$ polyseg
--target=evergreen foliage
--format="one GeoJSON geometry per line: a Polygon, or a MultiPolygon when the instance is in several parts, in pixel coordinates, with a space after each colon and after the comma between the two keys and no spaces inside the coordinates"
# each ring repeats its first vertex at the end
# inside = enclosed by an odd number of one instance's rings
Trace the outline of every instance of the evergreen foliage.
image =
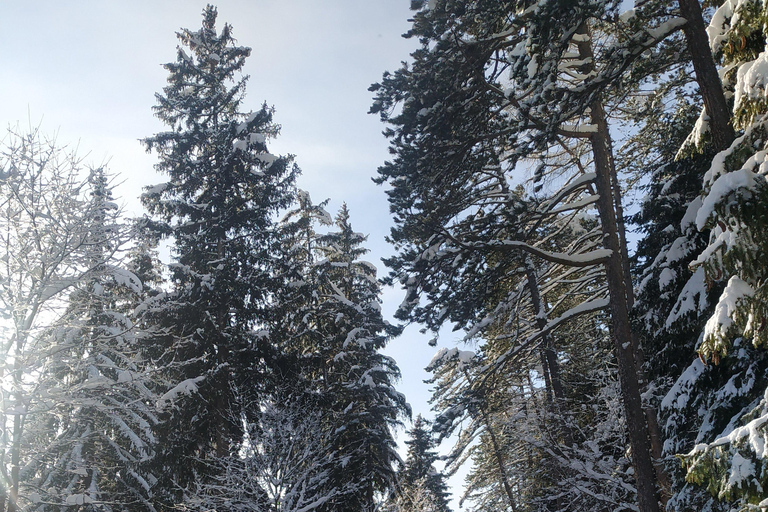
{"type": "Polygon", "coordinates": [[[4,252],[0,290],[3,324],[2,410],[0,420],[2,430],[0,510],[60,510],[76,505],[105,510],[146,506],[154,476],[141,467],[155,452],[153,392],[141,345],[137,343],[133,319],[142,299],[141,284],[123,261],[130,233],[111,197],[107,174],[101,169],[86,169],[79,157],[33,130],[25,134],[10,131],[3,142],[0,171],[3,201],[0,216],[4,252]]]}
{"type": "Polygon", "coordinates": [[[243,404],[257,403],[265,351],[271,350],[256,331],[267,321],[270,294],[280,286],[275,273],[276,243],[275,214],[290,203],[295,170],[290,160],[268,153],[265,142],[279,131],[272,121],[272,111],[265,106],[252,113],[241,111],[246,79],[240,72],[251,49],[235,45],[229,24],[216,32],[216,9],[209,5],[203,12],[203,27],[196,31],[184,29],[178,35],[181,44],[175,62],[167,64],[168,84],[157,97],[156,115],[169,129],[144,140],[147,150],[158,154],[157,170],[170,178],[168,182],[147,189],[141,198],[151,217],[145,222],[148,233],[158,238],[172,237],[173,262],[170,266],[170,290],[154,315],[161,332],[153,342],[163,349],[156,362],[173,368],[165,377],[170,387],[159,401],[162,412],[161,443],[163,448],[158,457],[162,497],[170,505],[178,500],[181,490],[196,480],[206,481],[214,459],[236,457],[245,438],[241,419],[257,411],[244,409],[243,404]]]}
{"type": "Polygon", "coordinates": [[[121,220],[103,169],[94,169],[88,179],[89,199],[87,207],[90,229],[85,245],[87,273],[72,286],[67,309],[41,337],[39,343],[46,362],[39,368],[38,387],[43,390],[32,411],[31,431],[36,432],[34,455],[24,470],[24,482],[35,510],[63,510],[74,505],[83,505],[86,509],[117,510],[150,508],[151,488],[157,479],[147,468],[156,451],[155,428],[158,422],[154,404],[157,398],[144,348],[136,334],[137,312],[146,294],[138,277],[128,268],[118,266],[117,254],[129,233],[121,220]]]}
{"type": "Polygon", "coordinates": [[[399,474],[399,480],[398,491],[392,508],[400,512],[449,512],[449,493],[444,479],[444,475],[436,470],[434,465],[438,458],[434,448],[434,442],[429,423],[419,414],[408,432],[409,439],[404,442],[408,447],[408,453],[402,470],[399,474]]]}
{"type": "Polygon", "coordinates": [[[714,2],[642,0],[628,11],[620,0],[413,0],[413,24],[406,36],[421,43],[409,62],[370,88],[376,94],[372,110],[386,123],[392,159],[379,167],[377,182],[386,185],[394,221],[389,275],[380,283],[345,204],[335,218],[294,185],[298,171],[291,158],[269,154],[267,143],[280,132],[269,107],[246,111],[244,65],[252,50],[236,43],[229,24],[217,29],[217,8],[207,5],[200,30],[181,29],[177,54],[154,111],[166,129],[142,141],[167,181],[144,189],[146,217],[129,226],[114,202],[109,175],[33,132],[23,135],[11,130],[0,146],[0,406],[0,512],[84,510],[323,512],[449,512],[445,475],[435,470],[437,442],[454,441],[444,458],[446,476],[470,464],[461,504],[473,512],[764,511],[768,506],[768,266],[768,208],[768,7],[756,0],[714,2]],[[409,434],[407,460],[400,461],[393,434],[411,409],[395,387],[400,369],[380,351],[402,330],[381,315],[381,285],[398,283],[406,290],[396,318],[419,323],[435,337],[450,324],[474,350],[441,349],[431,361],[434,424],[418,416],[409,434]],[[641,186],[648,194],[627,220],[623,210],[641,186]],[[159,243],[169,243],[172,261],[164,268],[157,256],[159,243]],[[642,235],[634,250],[627,241],[626,220],[642,235]]]}
{"type": "Polygon", "coordinates": [[[333,411],[333,435],[329,448],[339,462],[332,470],[330,480],[331,486],[349,491],[333,499],[332,510],[369,511],[375,507],[375,495],[388,492],[394,486],[396,466],[399,462],[392,430],[400,424],[399,417],[411,413],[404,396],[395,390],[394,383],[399,377],[399,371],[394,360],[379,353],[390,337],[399,333],[399,329],[384,320],[381,313],[380,290],[374,265],[358,259],[368,251],[362,247],[365,237],[352,229],[347,208],[345,204],[334,221],[336,230],[317,237],[315,250],[319,259],[312,264],[313,281],[317,287],[312,293],[318,300],[315,314],[316,326],[323,329],[319,344],[314,347],[323,371],[315,378],[321,382],[321,391],[333,411]]]}
{"type": "MultiPolygon", "coordinates": [[[[412,55],[413,62],[371,88],[378,93],[372,110],[389,123],[393,160],[379,168],[379,180],[393,186],[388,192],[395,220],[391,238],[399,253],[387,262],[408,293],[398,315],[423,322],[435,332],[445,321],[469,330],[467,338],[479,335],[487,338],[494,327],[514,344],[487,365],[504,370],[526,355],[542,348],[547,360],[541,376],[556,375],[557,360],[551,333],[580,317],[608,308],[611,337],[630,444],[641,510],[657,510],[653,469],[637,374],[636,345],[629,327],[628,311],[631,297],[618,177],[614,163],[604,95],[618,63],[610,40],[612,27],[603,26],[615,16],[616,2],[550,2],[533,5],[508,1],[501,7],[480,2],[459,3],[438,1],[422,7],[416,14],[410,37],[419,37],[423,46],[412,55]],[[526,159],[537,159],[530,200],[523,201],[514,184],[525,170],[526,159]],[[599,222],[555,249],[579,218],[587,218],[597,208],[599,222]],[[523,310],[527,321],[517,330],[514,324],[523,310]],[[484,286],[484,277],[497,275],[489,280],[497,290],[484,286]],[[514,285],[527,281],[527,291],[514,285]],[[558,315],[549,316],[548,302],[558,315]],[[550,293],[543,301],[539,288],[550,293]],[[462,293],[472,286],[474,293],[462,293]]],[[[655,44],[674,30],[669,26],[652,39],[655,44]]]]}
{"type": "Polygon", "coordinates": [[[704,176],[700,203],[690,207],[687,215],[700,231],[709,230],[708,243],[692,263],[704,276],[705,281],[713,290],[713,309],[707,313],[697,349],[701,357],[686,369],[666,398],[682,423],[682,409],[691,393],[701,393],[694,399],[707,414],[698,428],[694,446],[683,458],[687,482],[703,486],[717,498],[747,511],[766,506],[764,490],[768,480],[765,449],[767,412],[765,336],[762,327],[766,321],[765,298],[765,267],[757,255],[764,254],[766,241],[762,228],[765,217],[765,173],[762,166],[766,128],[763,79],[752,79],[750,71],[758,69],[766,54],[767,33],[760,20],[765,19],[764,8],[752,2],[727,2],[714,11],[709,29],[712,52],[728,70],[724,74],[723,87],[732,94],[732,121],[739,137],[713,158],[704,176]]]}
{"type": "MultiPolygon", "coordinates": [[[[708,31],[713,53],[707,47],[699,2],[643,2],[619,16],[620,2],[454,2],[416,2],[413,29],[405,36],[419,38],[422,47],[412,54],[412,62],[371,87],[377,94],[372,110],[388,123],[393,159],[379,169],[379,181],[393,186],[388,192],[396,223],[390,238],[399,253],[389,260],[392,282],[399,279],[407,291],[399,316],[418,321],[434,332],[446,321],[482,340],[476,365],[449,351],[436,361],[440,421],[448,428],[461,418],[491,416],[490,381],[502,392],[525,387],[525,376],[489,378],[490,368],[512,371],[502,361],[521,363],[530,349],[556,347],[570,363],[574,358],[557,339],[575,316],[608,306],[610,327],[641,510],[657,510],[656,500],[672,507],[718,506],[683,482],[672,463],[663,468],[658,462],[664,448],[669,457],[691,441],[711,440],[716,429],[725,429],[713,446],[696,448],[685,460],[688,481],[705,482],[722,497],[757,504],[764,452],[755,438],[762,439],[762,357],[745,346],[746,338],[762,345],[762,267],[756,256],[766,251],[755,227],[762,224],[762,90],[762,8],[751,2],[727,2],[715,11],[708,31]],[[640,302],[637,312],[643,340],[630,333],[626,315],[634,300],[623,221],[622,186],[616,161],[637,178],[653,172],[653,200],[635,219],[648,234],[639,247],[640,302]],[[598,238],[610,252],[601,276],[594,245],[570,246],[556,254],[547,237],[564,233],[562,218],[596,207],[599,215],[598,238]],[[537,307],[522,328],[509,321],[530,308],[539,287],[547,293],[540,303],[557,309],[557,293],[572,300],[579,289],[588,299],[561,313],[562,322],[551,321],[546,307],[537,307]],[[722,76],[734,102],[734,126],[745,134],[735,140],[711,53],[727,67],[722,76]],[[512,193],[514,174],[524,171],[524,157],[539,161],[527,186],[534,201],[512,193]],[[727,370],[689,366],[694,349],[717,365],[730,356],[727,370]],[[611,124],[630,132],[618,160],[613,153],[611,124]],[[503,291],[520,288],[525,267],[530,270],[529,299],[503,291]],[[652,386],[639,400],[645,376],[637,371],[644,358],[644,347],[652,386]],[[584,268],[580,276],[552,269],[569,265],[584,268]],[[515,250],[527,253],[530,264],[513,263],[515,250]],[[657,428],[656,405],[664,411],[664,431],[657,428]],[[687,404],[709,411],[699,422],[687,404]],[[700,399],[689,398],[703,386],[714,386],[700,399]],[[593,300],[602,294],[607,285],[609,301],[593,300]],[[518,340],[505,349],[499,339],[518,340]],[[692,127],[702,102],[706,109],[692,127]],[[474,366],[487,375],[471,375],[474,366]],[[487,358],[496,351],[502,362],[487,358]],[[731,342],[741,348],[731,355],[731,342]],[[699,90],[692,94],[692,76],[699,90]]],[[[542,388],[554,390],[557,367],[541,358],[542,388]]],[[[496,456],[500,476],[508,482],[527,474],[517,466],[506,479],[496,456]]],[[[545,473],[561,484],[568,477],[547,469],[545,473]]],[[[479,482],[478,498],[489,497],[487,483],[479,482]]],[[[510,422],[499,419],[497,438],[510,422]]],[[[493,413],[503,418],[510,410],[503,406],[493,413]]],[[[554,446],[572,447],[564,436],[554,446]]],[[[524,494],[523,501],[531,505],[537,498],[524,494]]]]}

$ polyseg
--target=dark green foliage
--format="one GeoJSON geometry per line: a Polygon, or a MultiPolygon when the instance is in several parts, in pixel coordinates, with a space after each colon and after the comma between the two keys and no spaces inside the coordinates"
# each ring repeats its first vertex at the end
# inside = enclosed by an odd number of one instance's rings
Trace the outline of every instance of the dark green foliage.
{"type": "MultiPolygon", "coordinates": [[[[751,315],[751,325],[758,325],[763,314],[757,294],[723,314],[721,293],[733,284],[761,283],[761,266],[755,259],[765,241],[751,229],[762,224],[758,199],[764,192],[739,185],[722,196],[708,197],[718,177],[734,171],[749,172],[749,160],[761,143],[763,128],[758,120],[753,127],[747,111],[763,108],[743,96],[741,107],[734,104],[734,123],[746,129],[744,140],[737,139],[731,148],[716,155],[712,150],[710,128],[701,120],[692,128],[692,120],[674,116],[668,129],[657,116],[649,116],[646,122],[656,126],[650,130],[660,133],[657,142],[647,141],[652,152],[663,154],[666,148],[681,147],[676,156],[667,150],[666,164],[652,168],[649,195],[635,220],[646,234],[638,246],[638,328],[643,334],[648,371],[655,397],[660,398],[660,417],[665,438],[664,453],[672,478],[672,493],[667,510],[733,510],[737,504],[756,503],[761,499],[757,490],[766,474],[755,454],[738,434],[740,426],[764,414],[765,368],[765,352],[755,347],[760,342],[746,326],[746,315],[751,315]],[[693,128],[683,144],[681,134],[693,128]],[[723,442],[729,434],[735,438],[732,442],[723,442]],[[720,329],[731,320],[735,325],[720,329]]],[[[713,42],[715,55],[731,65],[754,58],[755,41],[755,17],[750,3],[744,3],[737,27],[730,27],[730,6],[725,6],[717,17],[725,26],[712,26],[713,42]]],[[[726,90],[737,80],[735,71],[724,74],[726,90]]],[[[690,100],[680,108],[669,111],[680,112],[689,108],[690,100]]],[[[675,87],[684,87],[684,82],[668,81],[675,87]]],[[[678,100],[690,94],[678,92],[678,100]]]]}
{"type": "Polygon", "coordinates": [[[196,479],[204,480],[212,459],[237,455],[243,435],[241,416],[254,412],[242,409],[243,404],[256,403],[268,344],[255,332],[266,320],[270,294],[281,285],[274,273],[276,238],[274,215],[290,203],[293,180],[296,172],[289,159],[268,154],[265,142],[277,134],[278,128],[272,121],[272,111],[265,106],[252,114],[241,111],[246,78],[239,74],[251,49],[235,45],[229,24],[216,32],[216,9],[209,5],[203,12],[203,26],[199,31],[183,30],[178,34],[181,45],[175,62],[165,65],[169,73],[168,84],[157,97],[156,115],[169,129],[144,140],[147,150],[156,152],[160,161],[155,168],[169,178],[169,182],[148,189],[141,198],[151,216],[145,227],[155,237],[172,237],[174,262],[170,267],[170,291],[154,317],[161,330],[152,342],[163,350],[157,361],[174,369],[165,375],[171,391],[160,401],[162,414],[159,495],[170,504],[179,498],[179,491],[196,479]]]}
{"type": "Polygon", "coordinates": [[[334,485],[353,488],[353,492],[335,500],[332,510],[369,511],[375,509],[375,493],[385,493],[394,486],[396,466],[399,460],[392,432],[400,423],[399,418],[411,412],[404,396],[395,390],[394,381],[399,378],[399,370],[394,360],[379,353],[390,337],[399,333],[399,328],[391,325],[382,318],[379,298],[380,290],[374,266],[358,258],[368,251],[361,246],[366,237],[352,230],[348,210],[343,206],[335,221],[336,230],[318,238],[318,251],[323,259],[317,262],[319,291],[324,300],[326,322],[332,322],[333,327],[323,344],[331,349],[327,361],[326,392],[330,393],[336,429],[332,449],[341,464],[334,468],[330,478],[334,485]]]}
{"type": "MultiPolygon", "coordinates": [[[[534,440],[528,445],[546,477],[531,477],[533,464],[510,467],[509,481],[525,489],[526,506],[544,503],[560,508],[630,507],[633,491],[618,480],[592,481],[550,468],[600,467],[607,475],[625,471],[628,460],[618,448],[628,430],[641,510],[657,510],[651,452],[635,365],[641,360],[627,322],[627,309],[633,303],[624,229],[621,168],[635,178],[654,162],[658,168],[674,159],[696,113],[688,101],[687,55],[680,51],[682,21],[673,9],[659,2],[643,2],[632,16],[618,16],[621,2],[438,2],[417,3],[412,30],[406,35],[422,42],[409,63],[371,88],[377,95],[372,110],[388,123],[393,158],[379,169],[379,182],[390,184],[389,199],[395,222],[390,238],[398,253],[388,261],[391,282],[400,281],[407,293],[398,317],[420,322],[435,333],[445,322],[469,331],[465,339],[480,338],[479,376],[455,371],[465,363],[453,359],[439,370],[440,420],[448,431],[462,419],[471,418],[470,438],[485,429],[485,439],[511,432],[534,440]],[[618,125],[636,131],[620,168],[615,163],[610,135],[618,125]],[[530,419],[526,425],[510,428],[509,393],[530,419]],[[620,374],[618,391],[628,419],[622,426],[611,397],[617,390],[613,372],[620,374]],[[579,377],[589,366],[581,357],[586,346],[601,357],[592,364],[602,370],[579,377]],[[569,489],[597,489],[565,499],[558,487],[569,480],[569,489]],[[592,422],[602,425],[596,438],[575,433],[592,422]],[[556,391],[557,358],[572,366],[557,378],[566,389],[556,391]],[[592,343],[578,344],[568,330],[592,333],[592,343]],[[536,404],[536,384],[526,382],[537,370],[544,393],[536,404]],[[614,355],[608,353],[602,339],[610,324],[614,355]],[[533,171],[527,192],[516,191],[514,186],[533,171]],[[562,409],[542,406],[554,391],[562,409]],[[683,100],[674,114],[665,107],[670,97],[683,100]],[[604,270],[597,256],[604,247],[611,250],[604,270]],[[610,305],[610,318],[586,315],[610,305]],[[559,414],[556,428],[541,427],[559,414]],[[585,316],[584,325],[571,318],[571,313],[585,316]],[[600,225],[590,216],[598,204],[600,225]],[[580,403],[586,393],[594,402],[580,403]],[[664,119],[676,124],[664,129],[664,119]]],[[[486,465],[494,460],[502,481],[503,457],[521,461],[518,451],[500,457],[487,451],[479,456],[486,465]]],[[[695,174],[674,185],[695,196],[695,174]]],[[[499,442],[500,453],[509,446],[499,442]]]]}
{"type": "Polygon", "coordinates": [[[378,499],[393,487],[398,462],[392,430],[400,424],[400,416],[411,413],[403,395],[394,390],[394,382],[400,375],[395,361],[379,353],[389,339],[401,331],[382,319],[379,296],[380,290],[374,265],[359,259],[368,251],[362,246],[366,238],[352,229],[347,208],[343,205],[330,232],[318,234],[317,227],[330,224],[331,218],[324,209],[325,202],[314,206],[306,192],[300,192],[298,207],[287,215],[283,224],[283,246],[288,259],[283,262],[287,286],[278,291],[276,299],[280,313],[272,333],[273,339],[280,340],[282,352],[296,364],[292,380],[300,379],[305,393],[316,396],[315,404],[324,419],[316,435],[328,460],[327,480],[323,491],[327,498],[318,510],[370,511],[375,507],[378,499]]]}
{"type": "Polygon", "coordinates": [[[408,452],[403,470],[399,474],[399,481],[398,492],[393,498],[395,511],[402,512],[449,512],[449,495],[443,474],[437,471],[434,465],[438,458],[434,448],[435,444],[432,435],[430,424],[419,414],[408,432],[409,439],[404,442],[408,447],[408,452]]]}

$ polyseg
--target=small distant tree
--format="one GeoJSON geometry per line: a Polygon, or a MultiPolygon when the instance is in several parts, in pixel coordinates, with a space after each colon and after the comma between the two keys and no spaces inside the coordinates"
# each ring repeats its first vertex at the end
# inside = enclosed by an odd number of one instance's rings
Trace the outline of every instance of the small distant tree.
{"type": "Polygon", "coordinates": [[[420,414],[414,422],[412,429],[408,433],[410,438],[404,442],[408,447],[408,453],[403,470],[399,473],[399,483],[398,492],[395,499],[395,509],[400,512],[449,512],[449,495],[443,474],[437,471],[433,464],[437,461],[437,455],[434,449],[434,441],[427,421],[420,414]]]}

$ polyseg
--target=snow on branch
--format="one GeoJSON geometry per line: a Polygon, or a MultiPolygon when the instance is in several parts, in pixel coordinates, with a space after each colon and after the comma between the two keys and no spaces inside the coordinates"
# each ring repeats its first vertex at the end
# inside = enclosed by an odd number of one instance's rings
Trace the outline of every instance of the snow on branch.
{"type": "MultiPolygon", "coordinates": [[[[497,243],[500,245],[506,247],[519,249],[539,257],[552,263],[556,263],[576,267],[586,267],[603,263],[610,257],[611,253],[610,249],[598,249],[579,254],[573,254],[550,252],[536,247],[523,242],[512,240],[504,240],[497,243]]],[[[492,243],[491,245],[497,245],[492,243]]]]}
{"type": "Polygon", "coordinates": [[[197,392],[199,383],[205,379],[205,376],[198,376],[198,377],[187,379],[179,383],[159,398],[156,405],[158,410],[161,410],[176,401],[180,395],[191,395],[197,392]]]}
{"type": "Polygon", "coordinates": [[[547,211],[551,209],[564,198],[569,195],[587,186],[593,182],[596,177],[596,173],[587,173],[581,175],[574,180],[563,187],[550,199],[543,204],[543,210],[547,211]]]}

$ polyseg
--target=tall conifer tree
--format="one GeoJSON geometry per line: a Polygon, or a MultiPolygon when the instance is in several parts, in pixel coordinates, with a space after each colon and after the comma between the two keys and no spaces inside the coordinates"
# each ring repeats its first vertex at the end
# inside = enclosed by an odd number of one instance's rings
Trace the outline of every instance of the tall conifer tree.
{"type": "Polygon", "coordinates": [[[324,337],[324,368],[325,391],[335,413],[332,452],[339,462],[330,477],[333,486],[352,490],[333,502],[333,511],[370,512],[376,508],[377,493],[384,493],[394,486],[398,457],[392,429],[400,424],[400,417],[411,413],[405,397],[393,387],[400,374],[395,361],[379,352],[400,329],[383,320],[380,303],[380,289],[374,265],[359,259],[367,250],[362,246],[366,237],[352,229],[347,208],[345,204],[335,219],[336,230],[318,238],[318,250],[323,259],[316,263],[318,291],[322,299],[322,314],[329,328],[324,337]]]}
{"type": "Polygon", "coordinates": [[[157,97],[156,115],[168,129],[144,140],[147,150],[158,153],[157,170],[168,177],[168,182],[149,188],[141,199],[151,216],[145,226],[154,236],[171,238],[174,262],[170,266],[170,290],[156,318],[165,333],[154,341],[164,350],[158,360],[174,365],[175,370],[166,376],[171,387],[158,403],[163,412],[161,467],[163,498],[172,504],[191,480],[206,482],[206,473],[216,472],[217,460],[237,455],[243,435],[242,416],[256,411],[242,409],[241,404],[254,404],[267,340],[254,331],[265,322],[269,294],[277,285],[274,275],[275,214],[290,203],[295,170],[288,158],[276,157],[267,151],[266,141],[277,134],[278,128],[272,121],[272,111],[265,106],[252,113],[243,112],[242,104],[247,77],[241,73],[251,49],[236,45],[229,24],[216,31],[217,9],[209,5],[203,11],[203,27],[195,31],[184,29],[178,33],[180,44],[175,61],[164,66],[169,71],[168,84],[157,97]]]}

